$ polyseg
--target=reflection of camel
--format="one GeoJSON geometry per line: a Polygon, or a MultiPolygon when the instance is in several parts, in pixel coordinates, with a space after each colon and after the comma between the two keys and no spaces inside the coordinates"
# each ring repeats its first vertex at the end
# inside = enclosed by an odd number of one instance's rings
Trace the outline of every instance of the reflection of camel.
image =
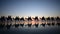
{"type": "Polygon", "coordinates": [[[20,24],[15,24],[16,29],[19,25],[20,24]]]}
{"type": "Polygon", "coordinates": [[[29,28],[30,27],[31,27],[32,24],[27,24],[29,28]]]}
{"type": "Polygon", "coordinates": [[[7,23],[6,28],[9,29],[10,29],[11,25],[12,24],[8,25],[7,23]]]}
{"type": "Polygon", "coordinates": [[[38,27],[39,24],[35,24],[35,27],[38,27]]]}
{"type": "Polygon", "coordinates": [[[24,25],[25,24],[21,24],[19,25],[23,27],[24,25]]]}
{"type": "Polygon", "coordinates": [[[56,23],[52,23],[53,27],[55,24],[56,23]]]}
{"type": "Polygon", "coordinates": [[[4,28],[5,24],[0,24],[0,28],[4,28]]]}
{"type": "Polygon", "coordinates": [[[57,25],[60,25],[60,18],[58,16],[56,17],[57,25]]]}
{"type": "Polygon", "coordinates": [[[47,23],[48,26],[52,25],[50,24],[52,23],[47,23]]]}
{"type": "Polygon", "coordinates": [[[57,23],[58,26],[60,26],[60,23],[57,23]]]}
{"type": "Polygon", "coordinates": [[[40,24],[44,27],[45,27],[45,23],[40,24]]]}

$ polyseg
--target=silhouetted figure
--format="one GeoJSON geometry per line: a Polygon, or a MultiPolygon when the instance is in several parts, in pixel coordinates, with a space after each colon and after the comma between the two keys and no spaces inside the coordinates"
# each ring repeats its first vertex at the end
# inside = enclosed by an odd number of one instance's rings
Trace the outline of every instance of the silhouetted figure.
{"type": "Polygon", "coordinates": [[[15,24],[15,27],[18,28],[19,24],[15,24]]]}
{"type": "Polygon", "coordinates": [[[48,20],[50,20],[50,17],[47,17],[49,18],[45,18],[48,20]]]}
{"type": "Polygon", "coordinates": [[[29,18],[27,19],[28,21],[28,25],[27,23],[28,27],[31,27],[32,23],[29,23],[33,20],[32,19],[31,17],[27,17],[29,18]]]}
{"type": "Polygon", "coordinates": [[[56,17],[57,25],[60,25],[60,18],[58,16],[56,17]]]}
{"type": "Polygon", "coordinates": [[[5,16],[1,16],[0,21],[3,21],[1,22],[6,21],[6,17],[5,16]]]}
{"type": "Polygon", "coordinates": [[[15,21],[19,21],[19,17],[17,17],[16,16],[15,21]]]}
{"type": "Polygon", "coordinates": [[[42,20],[45,20],[45,17],[43,15],[42,20]]]}
{"type": "Polygon", "coordinates": [[[43,22],[46,23],[45,17],[44,16],[41,18],[42,22],[43,24],[43,22]]]}
{"type": "Polygon", "coordinates": [[[52,22],[54,19],[54,17],[51,17],[52,22]]]}
{"type": "Polygon", "coordinates": [[[7,25],[8,23],[12,24],[11,21],[12,23],[12,18],[13,17],[9,16],[7,18],[7,25]]]}
{"type": "Polygon", "coordinates": [[[53,26],[55,22],[55,18],[53,17],[51,17],[52,24],[53,26]]]}
{"type": "Polygon", "coordinates": [[[9,29],[10,29],[11,25],[12,24],[8,25],[7,23],[6,28],[9,29]]]}
{"type": "Polygon", "coordinates": [[[23,16],[21,19],[20,17],[20,21],[24,21],[24,20],[23,16]]]}
{"type": "Polygon", "coordinates": [[[57,15],[56,20],[59,21],[60,19],[57,15]]]}
{"type": "Polygon", "coordinates": [[[9,20],[12,21],[12,20],[11,16],[8,16],[7,21],[9,20]]]}
{"type": "Polygon", "coordinates": [[[60,27],[60,19],[57,15],[56,19],[58,27],[59,25],[60,27]]]}
{"type": "Polygon", "coordinates": [[[28,17],[27,21],[28,19],[28,21],[32,21],[31,17],[28,17]]]}
{"type": "Polygon", "coordinates": [[[38,17],[37,16],[33,19],[39,21],[38,17]]]}

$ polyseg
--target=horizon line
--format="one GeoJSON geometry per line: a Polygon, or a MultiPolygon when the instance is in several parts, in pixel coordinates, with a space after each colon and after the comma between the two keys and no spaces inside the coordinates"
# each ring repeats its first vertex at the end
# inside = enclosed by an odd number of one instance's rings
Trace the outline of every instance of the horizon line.
{"type": "MultiPolygon", "coordinates": [[[[45,18],[50,17],[59,17],[60,19],[60,16],[17,16],[7,15],[9,16],[4,16],[6,17],[11,16],[12,18],[19,17],[19,18],[24,17],[24,18],[33,17],[33,18],[36,17],[40,18],[45,17],[45,18]]],[[[0,17],[2,17],[1,15],[0,17]]]]}

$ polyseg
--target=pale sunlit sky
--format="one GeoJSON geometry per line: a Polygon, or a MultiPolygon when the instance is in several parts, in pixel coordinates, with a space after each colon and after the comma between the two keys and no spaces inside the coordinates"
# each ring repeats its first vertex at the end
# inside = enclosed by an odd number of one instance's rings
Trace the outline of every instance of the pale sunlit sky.
{"type": "Polygon", "coordinates": [[[0,16],[6,16],[10,15],[13,16],[41,16],[39,17],[44,16],[60,16],[60,0],[0,0],[0,16]]]}

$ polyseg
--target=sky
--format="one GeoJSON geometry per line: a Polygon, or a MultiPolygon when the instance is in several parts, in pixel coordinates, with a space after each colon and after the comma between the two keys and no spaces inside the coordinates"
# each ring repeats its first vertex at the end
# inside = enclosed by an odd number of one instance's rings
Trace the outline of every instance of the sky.
{"type": "Polygon", "coordinates": [[[46,17],[51,16],[55,16],[53,17],[58,16],[60,16],[60,0],[0,0],[0,16],[9,16],[7,15],[16,16],[41,16],[39,17],[46,16],[44,17],[48,16],[46,17]]]}

